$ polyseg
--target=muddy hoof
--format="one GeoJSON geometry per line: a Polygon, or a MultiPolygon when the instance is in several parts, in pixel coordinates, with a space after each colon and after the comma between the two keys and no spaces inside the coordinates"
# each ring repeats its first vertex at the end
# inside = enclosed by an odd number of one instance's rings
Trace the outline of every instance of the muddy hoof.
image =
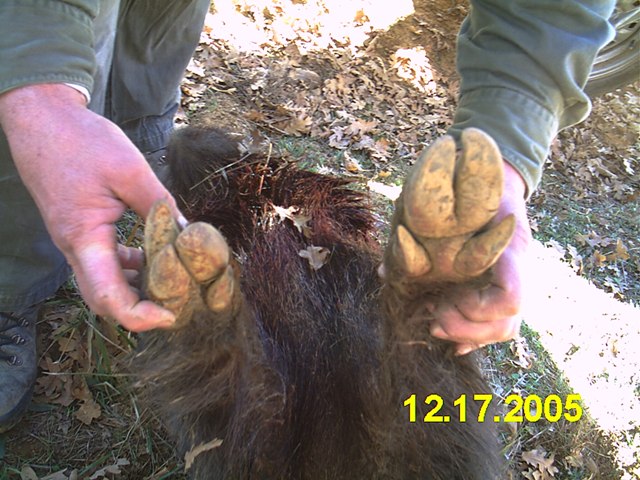
{"type": "Polygon", "coordinates": [[[174,328],[181,328],[187,323],[193,311],[205,308],[218,313],[230,308],[234,293],[234,276],[230,261],[230,250],[225,240],[219,231],[209,224],[199,222],[191,224],[181,231],[172,217],[169,205],[163,201],[159,201],[153,207],[146,221],[144,244],[147,262],[145,290],[149,298],[173,312],[178,317],[174,328]]]}
{"type": "Polygon", "coordinates": [[[506,217],[497,223],[490,223],[498,210],[503,190],[503,161],[497,145],[488,135],[478,129],[466,129],[462,135],[462,151],[457,153],[454,139],[448,136],[441,138],[423,153],[408,176],[397,204],[393,220],[391,237],[385,253],[384,264],[387,282],[404,293],[411,294],[426,285],[453,282],[458,283],[468,281],[481,275],[495,263],[509,243],[515,229],[515,219],[513,215],[506,217]]]}

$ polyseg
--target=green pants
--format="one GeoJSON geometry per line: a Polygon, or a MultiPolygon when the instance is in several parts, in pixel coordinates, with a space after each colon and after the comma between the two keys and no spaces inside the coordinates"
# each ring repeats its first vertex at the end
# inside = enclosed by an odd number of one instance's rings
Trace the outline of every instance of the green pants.
{"type": "MultiPolygon", "coordinates": [[[[118,124],[142,152],[152,152],[165,146],[173,128],[173,118],[179,103],[179,85],[187,65],[198,42],[210,0],[101,0],[97,5],[93,28],[96,63],[89,107],[118,124]]],[[[34,304],[53,294],[70,275],[70,269],[61,253],[51,241],[37,208],[20,179],[13,163],[5,135],[0,130],[0,244],[0,311],[11,311],[34,304]]]]}

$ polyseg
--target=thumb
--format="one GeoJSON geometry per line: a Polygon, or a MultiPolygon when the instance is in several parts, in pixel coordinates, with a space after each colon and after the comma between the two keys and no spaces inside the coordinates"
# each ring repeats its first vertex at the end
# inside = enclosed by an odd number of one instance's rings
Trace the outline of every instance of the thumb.
{"type": "Polygon", "coordinates": [[[161,200],[166,200],[172,211],[174,217],[182,227],[186,226],[187,221],[179,210],[175,200],[171,194],[159,180],[140,153],[140,159],[142,163],[138,164],[138,168],[132,171],[129,176],[115,183],[116,187],[114,192],[119,199],[132,209],[142,218],[146,218],[154,204],[161,200]]]}
{"type": "Polygon", "coordinates": [[[76,274],[79,288],[83,297],[91,309],[100,315],[112,317],[126,328],[133,331],[143,331],[155,328],[167,328],[175,323],[175,317],[172,313],[149,301],[141,300],[135,291],[128,283],[120,265],[113,233],[111,229],[99,227],[91,233],[91,238],[84,241],[82,246],[76,249],[70,261],[76,274]]]}

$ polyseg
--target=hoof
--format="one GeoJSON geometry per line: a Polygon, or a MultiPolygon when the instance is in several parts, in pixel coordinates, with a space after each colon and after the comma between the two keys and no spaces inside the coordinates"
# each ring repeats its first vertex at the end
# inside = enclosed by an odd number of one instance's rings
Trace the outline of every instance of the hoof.
{"type": "Polygon", "coordinates": [[[200,222],[191,224],[181,231],[172,217],[169,205],[163,201],[159,201],[153,207],[146,221],[144,245],[147,263],[146,278],[146,291],[149,298],[175,314],[177,319],[175,329],[187,325],[191,312],[205,307],[217,314],[231,307],[234,292],[235,282],[230,261],[231,256],[229,248],[221,233],[211,225],[200,222]]]}
{"type": "Polygon", "coordinates": [[[496,144],[488,135],[478,129],[466,129],[462,135],[462,151],[458,154],[454,138],[447,136],[439,139],[422,155],[408,176],[396,206],[390,241],[385,253],[384,263],[390,285],[406,289],[413,285],[418,286],[452,282],[461,283],[480,276],[496,262],[511,240],[515,227],[515,219],[511,214],[497,223],[492,223],[501,202],[504,177],[502,157],[496,144]]]}

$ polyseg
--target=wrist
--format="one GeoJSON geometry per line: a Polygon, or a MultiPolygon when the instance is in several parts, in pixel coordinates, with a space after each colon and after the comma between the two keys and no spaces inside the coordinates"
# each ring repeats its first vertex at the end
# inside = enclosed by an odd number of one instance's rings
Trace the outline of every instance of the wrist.
{"type": "Polygon", "coordinates": [[[21,129],[28,131],[37,121],[49,121],[48,114],[50,113],[60,118],[63,111],[68,108],[86,108],[86,99],[81,92],[66,84],[57,83],[55,84],[40,84],[24,86],[7,91],[0,95],[0,125],[9,137],[12,130],[21,129]]]}
{"type": "Polygon", "coordinates": [[[523,201],[524,204],[527,193],[527,186],[523,177],[517,169],[508,162],[504,161],[504,194],[514,197],[520,197],[523,201]]]}

